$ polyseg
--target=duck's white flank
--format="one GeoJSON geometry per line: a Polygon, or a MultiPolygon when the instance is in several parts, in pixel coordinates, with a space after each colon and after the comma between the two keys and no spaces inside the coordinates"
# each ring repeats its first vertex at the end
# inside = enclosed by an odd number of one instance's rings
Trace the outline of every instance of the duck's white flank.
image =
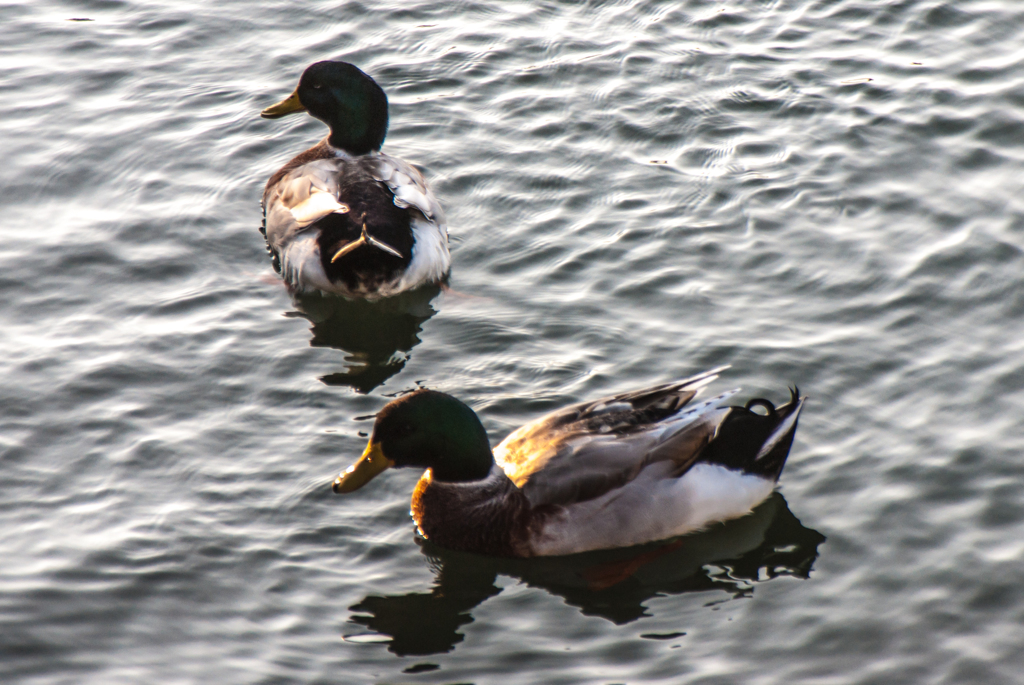
{"type": "Polygon", "coordinates": [[[713,523],[744,516],[771,494],[775,486],[774,481],[711,464],[698,463],[678,479],[670,476],[671,463],[659,462],[646,467],[633,481],[596,499],[571,505],[549,518],[532,545],[535,555],[559,555],[612,547],[623,547],[698,531],[713,523]]]}

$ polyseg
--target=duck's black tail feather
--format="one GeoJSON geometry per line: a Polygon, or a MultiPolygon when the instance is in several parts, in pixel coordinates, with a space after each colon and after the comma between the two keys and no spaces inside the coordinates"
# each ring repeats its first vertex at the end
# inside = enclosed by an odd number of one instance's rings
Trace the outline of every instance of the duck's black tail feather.
{"type": "Polygon", "coordinates": [[[777,408],[768,400],[761,398],[752,399],[743,407],[733,406],[722,421],[714,438],[709,442],[700,456],[698,461],[716,464],[773,480],[778,480],[787,459],[797,426],[798,418],[805,398],[800,397],[798,387],[791,389],[790,402],[777,408]],[[766,414],[751,410],[757,407],[765,408],[766,414]]]}

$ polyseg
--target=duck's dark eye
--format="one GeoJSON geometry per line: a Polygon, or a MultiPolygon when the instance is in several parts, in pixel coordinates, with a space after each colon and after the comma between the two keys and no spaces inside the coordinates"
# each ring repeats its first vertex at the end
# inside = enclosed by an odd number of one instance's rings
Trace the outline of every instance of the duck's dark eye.
{"type": "Polygon", "coordinates": [[[320,89],[321,88],[321,84],[317,82],[312,84],[312,88],[316,89],[320,89]]]}

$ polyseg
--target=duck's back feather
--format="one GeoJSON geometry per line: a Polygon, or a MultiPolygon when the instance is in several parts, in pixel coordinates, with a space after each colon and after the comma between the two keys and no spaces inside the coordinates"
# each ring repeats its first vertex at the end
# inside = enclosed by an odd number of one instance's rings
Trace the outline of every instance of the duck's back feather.
{"type": "Polygon", "coordinates": [[[725,402],[737,392],[733,390],[696,404],[691,402],[698,391],[717,377],[718,369],[673,383],[574,405],[548,415],[515,431],[494,450],[496,462],[523,494],[533,511],[543,512],[542,520],[533,521],[536,532],[531,541],[533,554],[562,554],[601,547],[627,545],[693,531],[715,522],[744,515],[771,493],[786,461],[803,401],[794,388],[791,402],[777,408],[765,399],[752,400],[745,406],[730,406],[725,402]],[[758,405],[765,411],[751,411],[758,405]]]}
{"type": "MultiPolygon", "coordinates": [[[[302,205],[315,193],[327,193],[337,199],[341,196],[341,188],[366,181],[376,181],[384,184],[390,192],[395,205],[402,208],[414,208],[429,221],[437,225],[443,237],[447,239],[447,227],[443,211],[418,170],[402,160],[381,153],[353,156],[334,150],[325,140],[293,159],[272,176],[265,189],[263,199],[267,220],[267,237],[272,247],[284,244],[298,231],[313,223],[318,217],[306,217],[299,223],[292,214],[293,208],[302,205]]],[[[324,216],[336,210],[325,206],[320,216],[324,216]]]]}
{"type": "Polygon", "coordinates": [[[680,381],[569,406],[527,424],[511,434],[494,449],[495,460],[524,493],[532,505],[555,504],[563,505],[593,499],[636,478],[645,467],[660,460],[670,462],[669,471],[680,475],[688,469],[714,434],[721,419],[728,410],[715,405],[733,393],[729,393],[687,409],[689,403],[700,389],[715,379],[720,368],[680,381]]]}
{"type": "MultiPolygon", "coordinates": [[[[447,241],[447,226],[440,206],[417,169],[401,160],[379,152],[355,156],[349,155],[330,146],[326,139],[289,162],[271,177],[264,191],[265,232],[268,244],[280,261],[282,275],[292,286],[345,294],[386,296],[429,282],[438,282],[448,270],[450,263],[447,241]],[[321,246],[326,251],[338,242],[356,240],[363,222],[374,232],[390,232],[393,245],[403,256],[401,263],[389,255],[368,257],[383,262],[383,266],[365,263],[366,250],[357,264],[364,274],[374,274],[369,283],[364,276],[346,271],[349,283],[332,271],[330,255],[320,253],[321,246]]],[[[377,239],[387,243],[389,239],[375,235],[377,239]]]]}

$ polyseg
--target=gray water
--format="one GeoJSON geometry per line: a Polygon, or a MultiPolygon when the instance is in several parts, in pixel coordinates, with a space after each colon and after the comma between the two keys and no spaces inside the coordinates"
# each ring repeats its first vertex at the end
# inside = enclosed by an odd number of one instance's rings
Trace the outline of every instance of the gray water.
{"type": "Polygon", "coordinates": [[[1024,334],[1024,45],[1024,5],[1008,0],[794,0],[459,3],[443,0],[228,3],[43,0],[0,5],[2,180],[0,478],[0,681],[25,683],[1018,683],[1024,665],[1024,334]],[[783,401],[794,382],[810,397],[779,491],[751,516],[672,543],[565,559],[507,562],[444,551],[418,539],[407,512],[416,472],[391,472],[351,497],[334,496],[328,484],[361,450],[374,413],[396,394],[422,384],[457,395],[477,410],[495,443],[516,426],[557,406],[721,366],[733,366],[714,386],[783,401]],[[264,121],[257,112],[290,92],[305,65],[324,58],[345,58],[372,74],[390,95],[392,124],[384,150],[420,165],[449,214],[453,260],[451,291],[373,307],[289,296],[275,276],[259,231],[261,187],[274,169],[325,133],[310,116],[264,121]]]}

